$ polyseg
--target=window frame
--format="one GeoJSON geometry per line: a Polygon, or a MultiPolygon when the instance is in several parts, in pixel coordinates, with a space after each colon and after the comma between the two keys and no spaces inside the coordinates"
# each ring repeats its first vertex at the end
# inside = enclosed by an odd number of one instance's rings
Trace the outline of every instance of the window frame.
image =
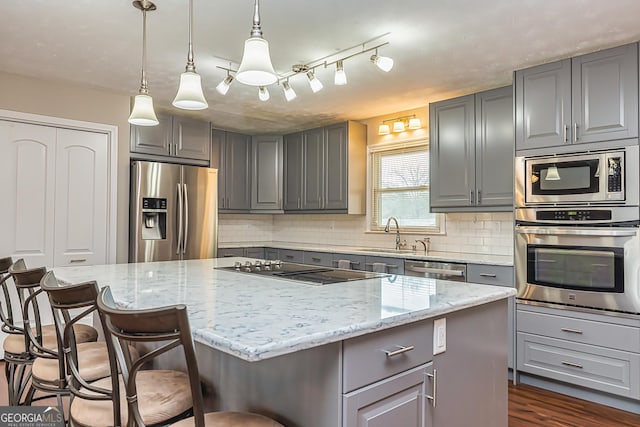
{"type": "MultiPolygon", "coordinates": [[[[383,152],[395,153],[409,149],[424,148],[429,151],[429,137],[423,137],[417,139],[406,141],[378,144],[367,147],[367,162],[368,166],[367,171],[367,231],[373,233],[379,233],[384,232],[385,224],[374,224],[374,220],[376,216],[374,210],[375,197],[374,192],[377,184],[373,182],[376,177],[374,158],[376,154],[383,152]]],[[[433,213],[435,216],[435,226],[417,226],[407,227],[400,224],[400,227],[403,232],[412,232],[422,234],[438,234],[442,235],[445,234],[445,215],[440,213],[433,213]]],[[[430,179],[427,190],[430,192],[430,179]]],[[[408,190],[412,187],[407,187],[408,190]]]]}

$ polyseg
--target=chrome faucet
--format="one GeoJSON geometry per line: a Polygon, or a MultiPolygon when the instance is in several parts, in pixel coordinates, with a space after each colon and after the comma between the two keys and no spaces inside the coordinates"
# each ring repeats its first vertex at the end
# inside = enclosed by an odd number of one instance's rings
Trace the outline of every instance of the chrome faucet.
{"type": "Polygon", "coordinates": [[[396,218],[392,216],[390,216],[384,229],[385,233],[390,231],[390,224],[392,220],[395,222],[396,230],[396,237],[395,242],[396,246],[396,250],[398,250],[401,248],[401,244],[399,226],[398,222],[396,218]]]}
{"type": "Polygon", "coordinates": [[[420,243],[423,245],[425,254],[428,254],[430,242],[430,238],[428,237],[421,240],[415,240],[416,243],[420,243]]]}

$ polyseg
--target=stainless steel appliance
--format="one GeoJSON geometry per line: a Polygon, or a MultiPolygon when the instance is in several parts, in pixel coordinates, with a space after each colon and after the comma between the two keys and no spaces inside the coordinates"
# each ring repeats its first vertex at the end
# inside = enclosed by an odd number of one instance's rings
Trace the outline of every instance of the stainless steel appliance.
{"type": "Polygon", "coordinates": [[[516,207],[529,207],[549,205],[593,205],[638,206],[640,184],[638,146],[630,146],[616,149],[568,154],[527,157],[515,157],[515,203],[516,207]]]}
{"type": "Polygon", "coordinates": [[[131,163],[130,238],[129,262],[165,261],[170,260],[212,258],[217,256],[217,169],[152,162],[134,161],[131,163]]]}
{"type": "Polygon", "coordinates": [[[220,270],[269,277],[273,277],[311,284],[318,285],[322,285],[374,278],[388,277],[388,274],[354,270],[341,269],[294,263],[282,262],[278,260],[267,260],[261,261],[255,261],[235,262],[234,266],[224,267],[217,267],[220,270]]]}
{"type": "Polygon", "coordinates": [[[425,277],[437,279],[466,282],[466,264],[446,262],[420,261],[415,260],[405,260],[405,275],[412,276],[425,277]]]}

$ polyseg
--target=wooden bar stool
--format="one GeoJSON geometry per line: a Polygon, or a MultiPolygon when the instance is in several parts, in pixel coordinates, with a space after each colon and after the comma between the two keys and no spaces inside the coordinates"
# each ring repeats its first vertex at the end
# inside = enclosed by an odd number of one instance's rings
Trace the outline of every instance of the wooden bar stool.
{"type": "MultiPolygon", "coordinates": [[[[8,349],[31,363],[31,374],[29,390],[25,394],[23,404],[30,405],[37,390],[46,393],[37,399],[46,397],[50,394],[55,394],[58,399],[58,405],[62,404],[61,397],[68,393],[66,385],[66,374],[64,358],[58,351],[61,346],[55,326],[51,324],[43,325],[42,320],[46,313],[51,313],[49,305],[38,298],[44,292],[39,284],[46,272],[45,267],[27,269],[23,259],[19,259],[9,269],[17,290],[22,309],[23,327],[23,335],[20,345],[13,343],[16,348],[5,346],[5,353],[8,349]]],[[[97,330],[89,325],[78,324],[73,327],[79,342],[96,342],[98,334],[97,330]]]]}
{"type": "Polygon", "coordinates": [[[105,332],[112,355],[112,362],[118,364],[122,373],[121,394],[121,417],[123,425],[128,415],[127,426],[142,426],[164,422],[178,421],[176,426],[219,427],[284,427],[272,419],[257,414],[238,412],[217,412],[204,414],[203,399],[196,358],[186,308],[184,304],[143,310],[130,310],[118,308],[114,302],[108,286],[101,290],[97,300],[98,309],[104,322],[105,332]],[[186,360],[187,372],[159,370],[141,370],[142,366],[160,355],[165,354],[174,349],[182,349],[176,356],[182,356],[186,360]],[[153,349],[134,363],[128,353],[126,343],[136,343],[153,345],[153,349]],[[159,414],[150,411],[153,407],[162,408],[159,414]]]}

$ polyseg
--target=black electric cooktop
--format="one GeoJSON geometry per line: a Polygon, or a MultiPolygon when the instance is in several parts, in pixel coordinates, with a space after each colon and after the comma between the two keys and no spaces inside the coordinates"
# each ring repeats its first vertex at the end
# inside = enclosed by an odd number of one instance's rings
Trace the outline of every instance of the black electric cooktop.
{"type": "Polygon", "coordinates": [[[217,267],[217,269],[233,272],[262,276],[286,279],[310,284],[321,285],[344,282],[367,279],[385,277],[389,274],[364,271],[342,269],[286,262],[265,260],[267,261],[243,262],[236,262],[234,266],[226,267],[217,267]]]}

